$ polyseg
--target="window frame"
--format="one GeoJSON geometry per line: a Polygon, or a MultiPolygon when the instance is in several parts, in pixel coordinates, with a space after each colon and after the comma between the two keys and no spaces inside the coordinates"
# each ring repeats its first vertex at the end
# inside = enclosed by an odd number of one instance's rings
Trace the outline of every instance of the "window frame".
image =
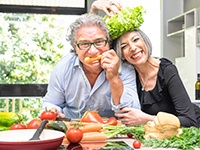
{"type": "MultiPolygon", "coordinates": [[[[80,15],[86,13],[87,13],[87,0],[85,0],[85,7],[81,8],[77,7],[57,7],[51,6],[39,6],[13,5],[6,5],[0,4],[0,12],[5,13],[25,13],[44,14],[55,14],[59,15],[60,14],[65,15],[63,14],[70,15],[80,15]]],[[[0,97],[22,97],[31,96],[35,97],[40,96],[44,96],[47,91],[47,85],[49,84],[0,84],[0,97]]]]}

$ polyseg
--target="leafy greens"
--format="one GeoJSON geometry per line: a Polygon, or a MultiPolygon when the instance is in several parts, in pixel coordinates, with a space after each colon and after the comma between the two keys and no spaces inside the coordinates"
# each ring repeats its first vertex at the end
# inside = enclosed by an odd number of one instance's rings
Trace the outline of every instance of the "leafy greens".
{"type": "Polygon", "coordinates": [[[144,133],[145,135],[144,126],[133,126],[129,127],[125,126],[107,126],[107,125],[103,127],[104,133],[109,137],[107,138],[112,138],[119,135],[125,135],[128,133],[129,133],[133,134],[134,138],[140,140],[144,146],[156,148],[160,147],[167,148],[176,148],[184,150],[195,150],[195,148],[200,148],[200,128],[193,127],[187,128],[181,127],[182,131],[183,131],[181,135],[179,137],[175,136],[174,136],[169,139],[165,139],[161,140],[153,138],[148,139],[144,139],[144,133]]]}
{"type": "Polygon", "coordinates": [[[108,27],[110,34],[110,35],[113,40],[119,37],[125,33],[132,30],[138,30],[141,25],[144,21],[143,16],[142,16],[145,11],[143,7],[142,6],[138,6],[134,8],[126,7],[122,9],[121,10],[119,13],[109,18],[108,16],[105,16],[103,19],[106,23],[108,27]]]}

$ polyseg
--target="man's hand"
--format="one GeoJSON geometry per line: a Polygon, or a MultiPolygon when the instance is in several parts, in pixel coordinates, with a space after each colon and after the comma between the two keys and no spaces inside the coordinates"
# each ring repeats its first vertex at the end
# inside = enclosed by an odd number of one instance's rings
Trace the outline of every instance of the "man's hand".
{"type": "Polygon", "coordinates": [[[102,54],[101,63],[102,68],[106,71],[106,77],[109,81],[113,79],[115,78],[113,77],[117,77],[119,76],[118,69],[119,71],[120,60],[115,51],[114,50],[111,50],[107,51],[102,54]]]}
{"type": "Polygon", "coordinates": [[[66,116],[55,108],[51,108],[50,111],[54,112],[56,114],[57,118],[65,118],[66,116]]]}

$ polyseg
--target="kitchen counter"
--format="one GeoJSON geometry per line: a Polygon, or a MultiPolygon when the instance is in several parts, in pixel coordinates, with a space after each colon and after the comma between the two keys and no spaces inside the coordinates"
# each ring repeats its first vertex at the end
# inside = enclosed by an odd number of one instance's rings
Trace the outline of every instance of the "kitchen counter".
{"type": "MultiPolygon", "coordinates": [[[[134,139],[130,138],[119,138],[121,137],[118,138],[106,140],[109,142],[110,141],[123,141],[132,148],[133,147],[132,143],[133,145],[134,139]]],[[[168,150],[178,150],[180,149],[172,148],[158,148],[146,147],[142,145],[140,149],[136,149],[139,150],[156,150],[154,149],[159,150],[165,150],[163,149],[168,150]]],[[[87,146],[89,147],[86,147],[91,149],[89,150],[97,150],[96,148],[92,148],[93,146],[94,145],[98,143],[104,143],[102,142],[93,142],[95,143],[91,143],[87,144],[92,146],[91,147],[87,146]]],[[[57,150],[69,150],[65,147],[67,147],[67,145],[64,145],[66,146],[59,149],[57,150]]],[[[200,150],[200,148],[196,148],[195,150],[200,150]]],[[[126,150],[124,147],[123,150],[126,150]]],[[[128,150],[130,150],[129,148],[128,150]]]]}
{"type": "MultiPolygon", "coordinates": [[[[113,139],[108,141],[121,141],[122,140],[131,147],[133,147],[133,145],[132,145],[134,141],[134,139],[128,138],[119,139],[121,138],[117,139],[113,139]]],[[[159,150],[165,150],[163,149],[168,150],[178,150],[180,149],[172,148],[155,148],[142,146],[140,147],[142,148],[136,150],[140,150],[156,150],[154,149],[159,150]]],[[[195,150],[200,150],[200,148],[196,148],[195,150]]]]}

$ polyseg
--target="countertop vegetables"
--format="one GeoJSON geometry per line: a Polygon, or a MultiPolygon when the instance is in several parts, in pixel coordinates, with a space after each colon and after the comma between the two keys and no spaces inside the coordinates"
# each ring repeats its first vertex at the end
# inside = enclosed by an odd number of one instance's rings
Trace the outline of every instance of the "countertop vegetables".
{"type": "Polygon", "coordinates": [[[182,127],[183,132],[180,136],[180,137],[175,136],[170,139],[161,140],[153,139],[143,140],[142,143],[146,146],[157,148],[158,147],[172,148],[176,148],[184,150],[194,150],[196,146],[197,147],[200,148],[200,128],[192,127],[188,128],[184,128],[182,127]]]}
{"type": "Polygon", "coordinates": [[[127,134],[132,134],[133,136],[133,138],[140,140],[145,139],[143,138],[144,134],[144,126],[134,126],[128,127],[123,125],[121,126],[116,126],[104,125],[102,131],[103,129],[104,134],[106,134],[108,138],[113,138],[119,135],[123,135],[127,136],[127,134]]]}
{"type": "Polygon", "coordinates": [[[27,126],[25,124],[21,123],[14,123],[10,128],[10,130],[16,130],[23,129],[27,129],[27,126]]]}
{"type": "Polygon", "coordinates": [[[27,127],[29,129],[37,129],[41,123],[43,121],[39,118],[36,118],[32,119],[32,120],[28,122],[27,127]]]}
{"type": "Polygon", "coordinates": [[[141,146],[141,142],[139,140],[135,140],[133,143],[133,147],[136,149],[139,149],[141,146]]]}
{"type": "Polygon", "coordinates": [[[51,129],[60,131],[66,133],[66,132],[68,129],[66,125],[63,121],[49,121],[46,126],[47,129],[51,129]]]}
{"type": "Polygon", "coordinates": [[[83,122],[90,122],[99,123],[103,123],[103,121],[101,117],[98,113],[98,111],[93,111],[87,110],[89,111],[86,111],[80,121],[83,122]]]}
{"type": "Polygon", "coordinates": [[[140,140],[143,145],[148,147],[159,148],[157,147],[170,148],[176,148],[184,150],[194,150],[196,146],[197,147],[200,148],[200,128],[193,127],[187,128],[181,127],[181,128],[183,132],[179,137],[175,136],[169,139],[165,139],[161,140],[153,138],[145,139],[144,138],[144,126],[134,126],[130,127],[124,126],[114,126],[104,125],[103,128],[104,133],[109,137],[107,138],[112,138],[117,136],[120,135],[126,135],[127,133],[131,133],[135,139],[140,140]]]}
{"type": "Polygon", "coordinates": [[[41,114],[39,118],[42,120],[54,120],[55,122],[56,118],[56,114],[55,113],[51,111],[46,109],[47,110],[44,110],[41,114]]]}
{"type": "Polygon", "coordinates": [[[98,111],[93,111],[90,110],[86,111],[80,120],[82,122],[88,122],[92,123],[91,122],[95,123],[106,124],[116,126],[118,123],[117,119],[114,117],[107,118],[109,119],[107,121],[103,121],[102,117],[99,115],[98,111]]]}
{"type": "Polygon", "coordinates": [[[83,136],[83,134],[82,130],[81,130],[78,128],[74,128],[76,127],[72,128],[71,128],[67,130],[66,135],[67,140],[71,143],[78,143],[82,140],[83,136]]]}
{"type": "Polygon", "coordinates": [[[21,117],[17,114],[12,112],[0,112],[0,131],[7,130],[9,130],[12,125],[21,121],[21,117]]]}

